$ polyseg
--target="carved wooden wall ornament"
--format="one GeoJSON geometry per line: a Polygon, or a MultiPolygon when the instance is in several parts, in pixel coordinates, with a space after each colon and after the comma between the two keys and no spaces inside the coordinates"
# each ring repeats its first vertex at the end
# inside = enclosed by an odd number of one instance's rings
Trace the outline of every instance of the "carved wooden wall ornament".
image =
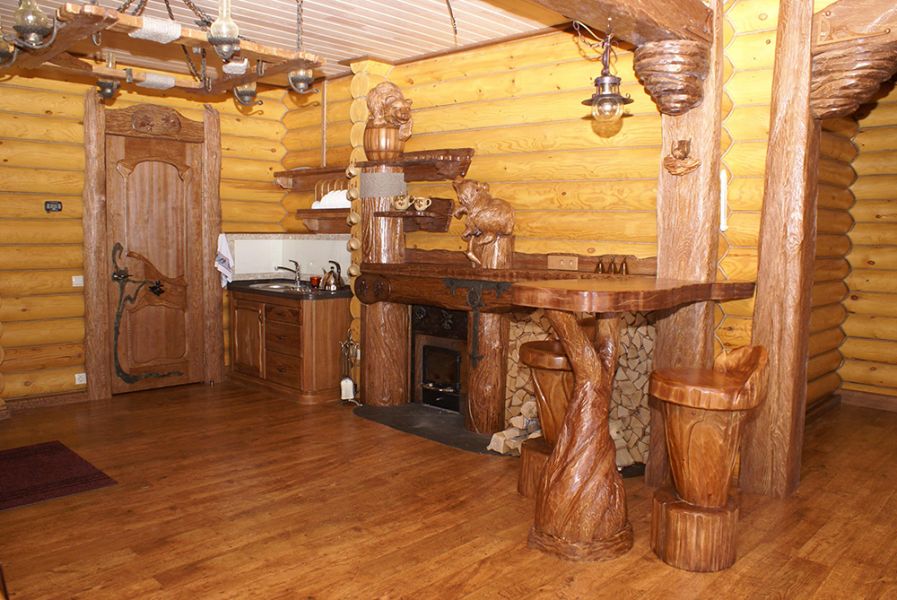
{"type": "Polygon", "coordinates": [[[678,176],[685,175],[700,167],[701,161],[695,158],[690,156],[691,148],[691,140],[677,140],[673,145],[670,154],[663,159],[663,166],[671,175],[678,176]]]}
{"type": "Polygon", "coordinates": [[[703,96],[703,82],[707,75],[709,64],[709,45],[703,42],[684,40],[663,40],[643,44],[636,49],[634,57],[634,67],[637,76],[657,105],[661,113],[673,116],[682,115],[701,103],[703,96]]]}

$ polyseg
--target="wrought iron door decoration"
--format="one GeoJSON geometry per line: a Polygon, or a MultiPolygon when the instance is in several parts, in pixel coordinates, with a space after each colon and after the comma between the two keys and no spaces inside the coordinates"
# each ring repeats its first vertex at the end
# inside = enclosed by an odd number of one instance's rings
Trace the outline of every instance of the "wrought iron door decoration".
{"type": "MultiPolygon", "coordinates": [[[[184,375],[182,371],[159,372],[151,372],[136,374],[129,373],[122,368],[119,353],[119,341],[122,316],[127,305],[132,305],[136,303],[143,288],[147,287],[148,291],[160,298],[166,291],[163,281],[159,279],[133,279],[127,268],[119,267],[118,260],[123,252],[123,246],[117,241],[112,248],[112,257],[113,271],[111,277],[118,285],[119,294],[113,327],[113,356],[115,373],[124,383],[132,384],[146,379],[171,377],[184,375]],[[126,293],[129,283],[136,286],[130,294],[126,293]]],[[[137,258],[143,258],[133,253],[128,254],[137,258]]],[[[143,262],[149,263],[144,258],[143,262]]]]}

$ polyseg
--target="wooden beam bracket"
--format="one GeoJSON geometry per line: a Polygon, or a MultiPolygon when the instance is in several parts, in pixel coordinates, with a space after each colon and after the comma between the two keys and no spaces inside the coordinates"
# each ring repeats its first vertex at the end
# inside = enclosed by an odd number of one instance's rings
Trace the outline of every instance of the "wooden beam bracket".
{"type": "Polygon", "coordinates": [[[708,72],[710,47],[704,42],[685,40],[662,40],[641,45],[636,49],[634,57],[634,68],[637,76],[658,107],[662,114],[673,116],[683,115],[693,108],[701,104],[703,97],[703,84],[708,72]]]}
{"type": "Polygon", "coordinates": [[[897,6],[892,2],[881,0],[839,0],[813,16],[812,72],[810,102],[813,115],[817,120],[851,115],[863,104],[873,99],[883,81],[890,79],[897,70],[897,6]]]}

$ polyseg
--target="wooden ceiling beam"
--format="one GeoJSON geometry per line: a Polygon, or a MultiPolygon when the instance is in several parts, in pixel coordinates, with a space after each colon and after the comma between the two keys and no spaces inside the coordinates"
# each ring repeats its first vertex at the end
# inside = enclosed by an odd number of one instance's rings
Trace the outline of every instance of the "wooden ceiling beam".
{"type": "Polygon", "coordinates": [[[78,19],[60,25],[55,40],[48,47],[38,50],[21,52],[16,62],[16,67],[24,69],[31,69],[49,61],[66,52],[78,43],[98,32],[105,30],[117,21],[117,13],[102,8],[98,6],[86,6],[84,11],[78,19]]]}
{"type": "Polygon", "coordinates": [[[711,39],[711,27],[712,11],[700,0],[533,0],[533,1],[572,20],[578,20],[597,30],[603,31],[607,29],[608,19],[612,20],[613,33],[617,38],[637,46],[650,42],[679,39],[709,43],[711,39]]]}
{"type": "Polygon", "coordinates": [[[812,32],[813,46],[813,57],[810,101],[814,116],[819,119],[851,115],[863,104],[872,100],[882,82],[888,80],[897,70],[897,5],[891,0],[839,0],[814,15],[812,32]]]}

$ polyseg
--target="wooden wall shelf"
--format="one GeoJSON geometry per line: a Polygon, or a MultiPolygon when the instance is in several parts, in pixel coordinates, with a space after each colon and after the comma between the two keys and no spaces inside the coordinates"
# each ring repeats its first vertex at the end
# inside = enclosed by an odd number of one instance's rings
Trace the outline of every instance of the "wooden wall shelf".
{"type": "Polygon", "coordinates": [[[395,161],[372,161],[357,163],[357,167],[364,168],[383,166],[400,167],[404,170],[405,182],[411,182],[452,180],[458,177],[464,177],[468,170],[475,151],[471,148],[458,148],[456,149],[439,149],[415,152],[405,152],[401,160],[395,161]]]}
{"type": "Polygon", "coordinates": [[[274,173],[275,182],[283,188],[289,190],[296,192],[307,192],[316,190],[316,185],[323,181],[337,179],[341,177],[345,178],[346,166],[338,166],[334,167],[307,168],[303,167],[274,173]]]}
{"type": "Polygon", "coordinates": [[[306,227],[313,233],[350,233],[350,227],[347,220],[350,210],[349,208],[340,208],[336,209],[300,209],[296,210],[296,217],[302,220],[306,227]]]}
{"type": "Polygon", "coordinates": [[[399,218],[404,220],[404,232],[408,233],[416,231],[437,232],[447,232],[450,226],[453,204],[451,199],[433,197],[431,206],[426,211],[417,211],[412,209],[404,210],[381,211],[374,213],[376,217],[399,218]]]}

